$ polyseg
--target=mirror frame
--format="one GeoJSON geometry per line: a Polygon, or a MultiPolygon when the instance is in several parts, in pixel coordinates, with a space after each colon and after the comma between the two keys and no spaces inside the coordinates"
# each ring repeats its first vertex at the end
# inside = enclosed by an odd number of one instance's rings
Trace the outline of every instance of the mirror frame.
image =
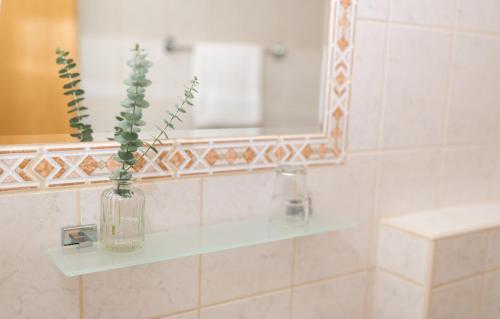
{"type": "MultiPolygon", "coordinates": [[[[247,172],[265,169],[270,169],[282,164],[300,164],[305,166],[324,164],[341,164],[345,162],[348,110],[350,102],[351,75],[356,4],[354,0],[331,0],[330,7],[327,68],[326,86],[324,99],[325,107],[322,133],[311,134],[199,139],[182,139],[172,140],[158,147],[158,153],[144,159],[135,166],[135,175],[138,180],[143,180],[190,176],[199,176],[230,172],[247,172]]],[[[102,184],[109,181],[108,176],[119,164],[113,159],[118,146],[115,142],[93,143],[50,144],[7,146],[0,147],[0,191],[38,190],[83,185],[102,184]]]]}

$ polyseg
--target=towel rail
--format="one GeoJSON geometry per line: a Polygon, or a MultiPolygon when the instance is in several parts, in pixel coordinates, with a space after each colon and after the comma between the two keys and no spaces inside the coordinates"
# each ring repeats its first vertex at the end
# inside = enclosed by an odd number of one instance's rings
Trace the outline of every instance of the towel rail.
{"type": "MultiPolygon", "coordinates": [[[[174,37],[168,37],[165,44],[165,49],[168,53],[183,52],[190,52],[194,49],[192,46],[184,45],[179,45],[174,37]]],[[[277,59],[282,59],[286,57],[288,53],[288,48],[282,44],[276,43],[269,47],[265,49],[265,53],[270,55],[277,59]]]]}

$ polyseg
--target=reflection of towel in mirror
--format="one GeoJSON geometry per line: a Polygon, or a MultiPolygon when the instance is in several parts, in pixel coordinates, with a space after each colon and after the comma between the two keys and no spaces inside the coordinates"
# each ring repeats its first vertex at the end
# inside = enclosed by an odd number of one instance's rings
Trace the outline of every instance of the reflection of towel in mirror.
{"type": "Polygon", "coordinates": [[[260,126],[262,121],[262,60],[263,52],[261,48],[255,45],[247,44],[202,43],[195,45],[193,55],[193,72],[200,80],[199,95],[196,107],[193,110],[193,123],[196,128],[241,127],[253,127],[260,126]]]}

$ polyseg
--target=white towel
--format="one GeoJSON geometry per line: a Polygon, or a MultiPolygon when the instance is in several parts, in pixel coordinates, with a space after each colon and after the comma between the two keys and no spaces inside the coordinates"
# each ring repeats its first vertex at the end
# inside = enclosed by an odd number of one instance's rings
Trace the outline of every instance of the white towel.
{"type": "Polygon", "coordinates": [[[199,94],[197,104],[193,111],[193,123],[196,128],[239,127],[253,127],[260,126],[262,121],[262,64],[263,52],[261,48],[255,45],[247,44],[200,43],[194,46],[193,59],[193,73],[200,79],[199,94]]]}

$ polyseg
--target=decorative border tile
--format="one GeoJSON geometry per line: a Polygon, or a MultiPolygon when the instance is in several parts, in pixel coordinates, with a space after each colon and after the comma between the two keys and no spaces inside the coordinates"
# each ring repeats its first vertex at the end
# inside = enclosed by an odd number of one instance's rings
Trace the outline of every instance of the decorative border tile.
{"type": "MultiPolygon", "coordinates": [[[[350,98],[351,70],[353,50],[353,40],[356,3],[352,0],[331,0],[331,7],[327,83],[326,106],[323,133],[319,135],[284,136],[229,139],[176,140],[158,147],[158,154],[152,154],[134,166],[137,179],[146,179],[176,177],[194,175],[205,175],[224,172],[250,171],[275,167],[280,164],[302,164],[306,165],[327,164],[341,164],[345,156],[345,151],[348,110],[350,98]]],[[[54,145],[28,146],[19,146],[15,148],[1,148],[0,153],[0,191],[34,189],[44,189],[106,182],[110,173],[119,166],[113,157],[117,148],[116,144],[111,143],[77,143],[54,145]]]]}

